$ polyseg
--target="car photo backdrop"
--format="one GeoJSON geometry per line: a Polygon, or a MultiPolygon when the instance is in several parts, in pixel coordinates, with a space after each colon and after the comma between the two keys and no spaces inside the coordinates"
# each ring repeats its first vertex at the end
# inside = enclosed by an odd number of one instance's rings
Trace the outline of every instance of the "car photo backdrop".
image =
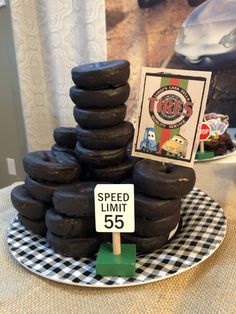
{"type": "Polygon", "coordinates": [[[206,113],[216,112],[229,116],[229,128],[236,127],[236,91],[235,87],[236,75],[236,0],[182,0],[144,1],[146,7],[140,8],[137,0],[122,0],[118,1],[106,0],[107,34],[108,59],[114,59],[125,58],[131,62],[131,74],[129,82],[132,90],[127,105],[127,119],[135,123],[138,99],[140,78],[140,70],[141,66],[159,67],[202,71],[212,71],[212,75],[209,94],[206,107],[206,113]]]}
{"type": "Polygon", "coordinates": [[[193,167],[195,156],[199,142],[200,130],[200,125],[203,119],[210,84],[211,72],[188,71],[180,70],[143,67],[142,70],[140,94],[140,102],[139,117],[136,126],[132,152],[133,156],[168,162],[189,167],[193,167]]]}

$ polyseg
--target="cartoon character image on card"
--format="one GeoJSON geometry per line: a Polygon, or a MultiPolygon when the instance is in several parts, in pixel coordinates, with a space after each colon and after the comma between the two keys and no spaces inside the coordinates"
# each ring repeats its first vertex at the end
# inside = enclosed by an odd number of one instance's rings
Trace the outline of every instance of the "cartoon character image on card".
{"type": "Polygon", "coordinates": [[[143,139],[140,145],[140,150],[144,152],[155,153],[158,151],[159,147],[159,146],[156,141],[155,130],[154,128],[146,128],[145,131],[143,139]]]}
{"type": "Polygon", "coordinates": [[[185,158],[186,153],[187,151],[188,141],[182,136],[178,134],[176,134],[170,139],[163,143],[162,148],[162,156],[171,156],[175,158],[185,158]]]}

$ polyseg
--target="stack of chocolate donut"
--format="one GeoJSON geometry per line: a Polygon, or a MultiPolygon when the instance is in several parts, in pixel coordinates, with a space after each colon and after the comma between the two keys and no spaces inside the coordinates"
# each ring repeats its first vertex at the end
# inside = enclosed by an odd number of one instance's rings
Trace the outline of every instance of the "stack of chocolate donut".
{"type": "Polygon", "coordinates": [[[94,208],[94,188],[99,182],[128,183],[135,183],[135,234],[122,234],[123,242],[136,243],[138,252],[149,253],[159,248],[169,241],[178,231],[181,227],[181,198],[192,190],[195,182],[195,174],[193,169],[136,158],[132,161],[130,156],[130,149],[126,147],[133,140],[134,129],[132,124],[124,120],[126,113],[125,102],[128,98],[130,89],[127,81],[130,73],[129,62],[124,60],[116,61],[100,62],[76,67],[72,69],[72,78],[75,84],[70,90],[70,97],[75,104],[74,111],[74,117],[78,124],[76,128],[58,128],[54,130],[54,138],[56,143],[52,147],[52,151],[39,151],[26,154],[23,160],[24,169],[27,174],[24,184],[13,189],[11,196],[13,205],[19,213],[19,220],[28,229],[38,234],[43,235],[47,234],[47,241],[54,251],[69,256],[77,258],[89,256],[97,252],[100,243],[103,236],[95,233],[94,208]],[[81,169],[86,175],[81,178],[81,169]]]}
{"type": "Polygon", "coordinates": [[[71,156],[75,156],[75,147],[77,139],[76,138],[76,132],[75,128],[71,127],[57,127],[59,128],[55,128],[53,133],[54,139],[56,143],[52,145],[51,150],[54,151],[67,153],[73,155],[71,156]]]}
{"type": "Polygon", "coordinates": [[[24,184],[17,186],[13,189],[11,193],[11,197],[12,203],[14,207],[18,212],[18,218],[22,225],[23,225],[34,233],[39,234],[45,236],[46,232],[45,215],[47,210],[51,207],[50,203],[34,199],[28,192],[24,184]]]}
{"type": "Polygon", "coordinates": [[[130,88],[127,82],[130,73],[129,62],[125,60],[101,62],[79,66],[72,69],[72,79],[75,84],[70,90],[70,97],[75,104],[74,111],[74,117],[77,123],[76,131],[78,140],[75,149],[76,155],[82,165],[88,169],[91,180],[96,181],[98,180],[118,183],[132,174],[132,162],[126,157],[127,146],[133,138],[134,130],[133,125],[129,122],[124,120],[126,113],[126,109],[125,102],[129,96],[130,88]]]}
{"type": "Polygon", "coordinates": [[[78,181],[80,173],[80,166],[77,159],[66,153],[51,151],[37,151],[35,152],[29,153],[24,156],[23,161],[24,168],[27,175],[25,180],[25,184],[16,187],[12,190],[11,195],[12,202],[19,214],[18,216],[21,223],[28,229],[40,235],[45,235],[46,233],[45,215],[47,210],[52,207],[52,197],[54,192],[61,187],[67,186],[73,184],[78,181]]]}
{"type": "Polygon", "coordinates": [[[190,168],[163,163],[146,159],[144,159],[135,163],[133,174],[133,182],[135,186],[135,234],[123,234],[124,241],[130,243],[136,243],[138,252],[145,253],[149,253],[160,248],[172,238],[181,229],[181,198],[190,192],[194,186],[195,182],[195,174],[194,169],[190,168]]]}
{"type": "Polygon", "coordinates": [[[54,208],[47,210],[46,215],[47,236],[47,240],[49,244],[55,251],[64,255],[76,258],[81,257],[88,257],[97,252],[101,239],[100,234],[95,233],[94,192],[94,188],[97,183],[91,182],[84,182],[76,184],[70,186],[61,188],[54,192],[53,199],[54,208]]]}

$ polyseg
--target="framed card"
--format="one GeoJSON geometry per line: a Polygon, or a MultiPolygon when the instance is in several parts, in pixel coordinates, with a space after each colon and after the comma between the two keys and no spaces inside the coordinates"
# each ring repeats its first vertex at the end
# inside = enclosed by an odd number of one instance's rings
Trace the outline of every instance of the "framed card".
{"type": "Polygon", "coordinates": [[[195,71],[190,71],[174,69],[165,69],[142,67],[140,95],[140,105],[138,121],[135,130],[135,135],[132,150],[132,156],[161,161],[189,167],[193,167],[194,160],[199,142],[200,130],[201,123],[204,115],[209,88],[211,72],[195,71]]]}

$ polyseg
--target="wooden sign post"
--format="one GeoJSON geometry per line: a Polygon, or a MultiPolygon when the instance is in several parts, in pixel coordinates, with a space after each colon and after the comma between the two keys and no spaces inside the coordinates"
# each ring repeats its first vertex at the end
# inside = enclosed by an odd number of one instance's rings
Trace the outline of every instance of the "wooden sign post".
{"type": "Polygon", "coordinates": [[[136,244],[121,244],[121,232],[134,232],[135,228],[134,223],[134,188],[133,184],[99,184],[94,188],[95,212],[96,232],[112,233],[112,245],[109,243],[105,243],[101,244],[96,261],[96,273],[103,276],[131,276],[135,274],[136,251],[136,244]]]}
{"type": "Polygon", "coordinates": [[[112,235],[113,252],[114,255],[120,255],[121,253],[121,240],[120,233],[118,232],[113,232],[112,235]]]}

